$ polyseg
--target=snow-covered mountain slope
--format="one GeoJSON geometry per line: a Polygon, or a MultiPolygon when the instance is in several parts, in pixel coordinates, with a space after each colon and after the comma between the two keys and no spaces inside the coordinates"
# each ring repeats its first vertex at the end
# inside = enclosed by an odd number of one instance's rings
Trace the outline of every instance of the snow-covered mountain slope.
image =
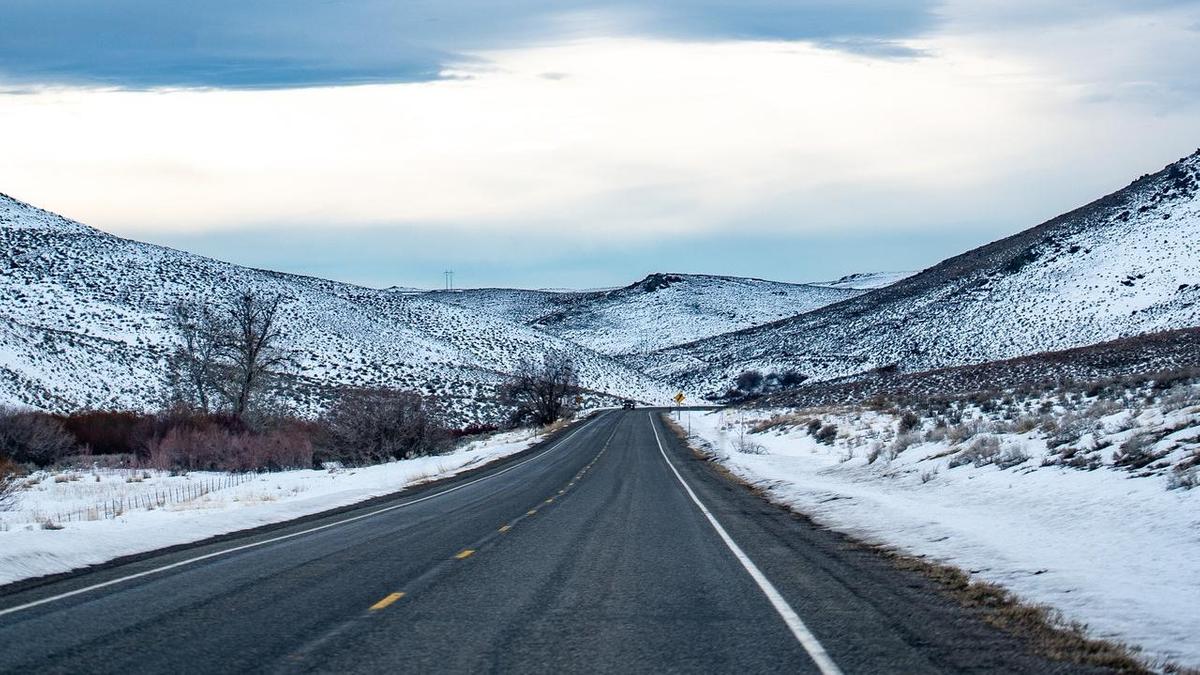
{"type": "Polygon", "coordinates": [[[532,323],[544,316],[587,302],[603,295],[600,291],[560,291],[490,288],[475,289],[427,291],[423,294],[426,298],[522,323],[532,323]]]}
{"type": "Polygon", "coordinates": [[[947,260],[919,274],[845,302],[779,322],[667,349],[633,360],[651,374],[707,392],[725,391],[741,370],[797,370],[816,379],[828,379],[886,366],[909,372],[976,363],[1086,345],[1147,332],[1200,326],[1200,155],[1200,151],[1099,200],[1023,232],[947,260]]]}
{"type": "Polygon", "coordinates": [[[445,396],[458,418],[483,418],[493,405],[492,386],[520,360],[552,350],[567,353],[579,366],[582,384],[594,390],[651,401],[662,400],[668,391],[651,379],[591,350],[513,321],[424,297],[246,268],[166,248],[118,238],[0,195],[0,401],[18,402],[54,410],[89,407],[146,409],[161,404],[166,356],[175,340],[166,313],[178,299],[213,302],[248,287],[287,298],[282,311],[285,346],[296,365],[293,404],[309,411],[320,402],[315,390],[342,385],[386,386],[427,391],[445,396]]]}
{"type": "Polygon", "coordinates": [[[561,291],[502,289],[478,289],[458,291],[431,291],[426,294],[430,298],[528,324],[536,328],[611,356],[643,353],[789,317],[853,297],[864,291],[767,281],[758,279],[709,275],[656,273],[626,287],[599,291],[561,291]]]}
{"type": "Polygon", "coordinates": [[[891,285],[917,273],[912,271],[902,271],[900,272],[863,272],[846,275],[834,281],[822,282],[814,282],[809,285],[836,288],[866,290],[871,290],[891,285]]]}
{"type": "Polygon", "coordinates": [[[580,294],[564,302],[565,307],[530,322],[536,327],[605,354],[616,355],[637,354],[757,325],[806,312],[854,297],[863,291],[835,289],[746,278],[688,274],[652,274],[635,284],[603,293],[580,294]]]}

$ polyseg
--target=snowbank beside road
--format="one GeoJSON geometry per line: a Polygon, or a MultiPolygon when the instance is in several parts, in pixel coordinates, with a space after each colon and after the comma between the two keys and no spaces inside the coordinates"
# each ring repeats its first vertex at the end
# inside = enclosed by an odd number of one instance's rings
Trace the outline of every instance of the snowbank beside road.
{"type": "MultiPolygon", "coordinates": [[[[898,418],[870,411],[768,411],[685,413],[679,422],[691,430],[694,445],[708,451],[735,474],[765,490],[769,497],[830,527],[862,539],[954,564],[971,572],[973,576],[1001,584],[1025,599],[1059,608],[1067,618],[1086,623],[1094,636],[1115,639],[1142,648],[1148,657],[1194,666],[1200,661],[1200,525],[1200,489],[1171,489],[1169,474],[1142,475],[1113,467],[1111,460],[1091,470],[1042,465],[1052,454],[1038,432],[995,434],[1003,453],[990,463],[950,465],[970,446],[908,438],[912,444],[894,452],[898,418]],[[802,421],[806,414],[839,429],[822,444],[802,421]],[[1017,463],[1002,469],[996,462],[1007,456],[1017,463]],[[789,416],[799,423],[766,427],[789,416]]],[[[1172,432],[1160,442],[1174,453],[1195,452],[1196,412],[1146,410],[1133,417],[1126,411],[1105,418],[1113,437],[1099,439],[1098,447],[1116,448],[1136,428],[1172,432]]]]}
{"type": "Polygon", "coordinates": [[[255,475],[249,481],[153,509],[131,509],[114,518],[55,523],[56,514],[102,502],[140,494],[179,492],[181,487],[205,483],[220,475],[198,472],[176,477],[165,473],[122,470],[90,470],[54,474],[38,473],[29,487],[21,492],[16,511],[0,512],[0,584],[81,568],[121,557],[313,514],[395,492],[432,479],[446,477],[524,450],[545,438],[543,433],[525,430],[499,434],[474,442],[446,455],[410,459],[354,469],[284,471],[255,475]],[[43,529],[47,521],[63,529],[43,529]]]}

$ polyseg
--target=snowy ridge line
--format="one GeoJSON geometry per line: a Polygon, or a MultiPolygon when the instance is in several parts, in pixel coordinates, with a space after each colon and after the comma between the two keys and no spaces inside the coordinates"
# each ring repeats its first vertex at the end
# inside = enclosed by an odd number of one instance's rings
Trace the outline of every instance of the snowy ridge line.
{"type": "Polygon", "coordinates": [[[1200,151],[1107,196],[1024,231],[951,258],[897,283],[790,318],[623,359],[629,364],[663,380],[679,382],[691,390],[716,395],[726,392],[740,373],[749,370],[768,372],[797,371],[814,383],[879,370],[917,372],[1073,348],[1147,333],[1200,326],[1200,259],[1191,243],[1200,239],[1200,151]]]}
{"type": "Polygon", "coordinates": [[[634,284],[602,292],[591,291],[555,292],[509,289],[483,289],[429,292],[428,298],[478,311],[512,317],[529,326],[609,356],[620,357],[692,341],[796,315],[862,294],[863,290],[769,281],[760,279],[700,274],[655,273],[634,284]]]}

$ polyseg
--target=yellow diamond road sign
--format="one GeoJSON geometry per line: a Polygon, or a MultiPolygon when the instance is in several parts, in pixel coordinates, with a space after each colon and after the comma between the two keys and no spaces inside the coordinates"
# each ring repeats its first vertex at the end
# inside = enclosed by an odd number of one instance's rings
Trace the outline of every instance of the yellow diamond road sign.
{"type": "Polygon", "coordinates": [[[677,404],[682,404],[686,397],[682,392],[678,392],[673,398],[677,404]]]}

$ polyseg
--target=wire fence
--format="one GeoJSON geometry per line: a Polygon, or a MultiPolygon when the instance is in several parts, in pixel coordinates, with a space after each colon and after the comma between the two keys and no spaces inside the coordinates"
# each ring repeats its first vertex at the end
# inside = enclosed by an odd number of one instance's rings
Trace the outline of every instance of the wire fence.
{"type": "Polygon", "coordinates": [[[239,473],[193,479],[175,484],[157,487],[153,490],[138,494],[132,494],[105,500],[92,506],[66,511],[57,511],[51,521],[57,523],[68,522],[93,521],[116,518],[132,510],[144,509],[151,510],[194,500],[216,491],[230,488],[252,481],[257,477],[257,473],[239,473]]]}

